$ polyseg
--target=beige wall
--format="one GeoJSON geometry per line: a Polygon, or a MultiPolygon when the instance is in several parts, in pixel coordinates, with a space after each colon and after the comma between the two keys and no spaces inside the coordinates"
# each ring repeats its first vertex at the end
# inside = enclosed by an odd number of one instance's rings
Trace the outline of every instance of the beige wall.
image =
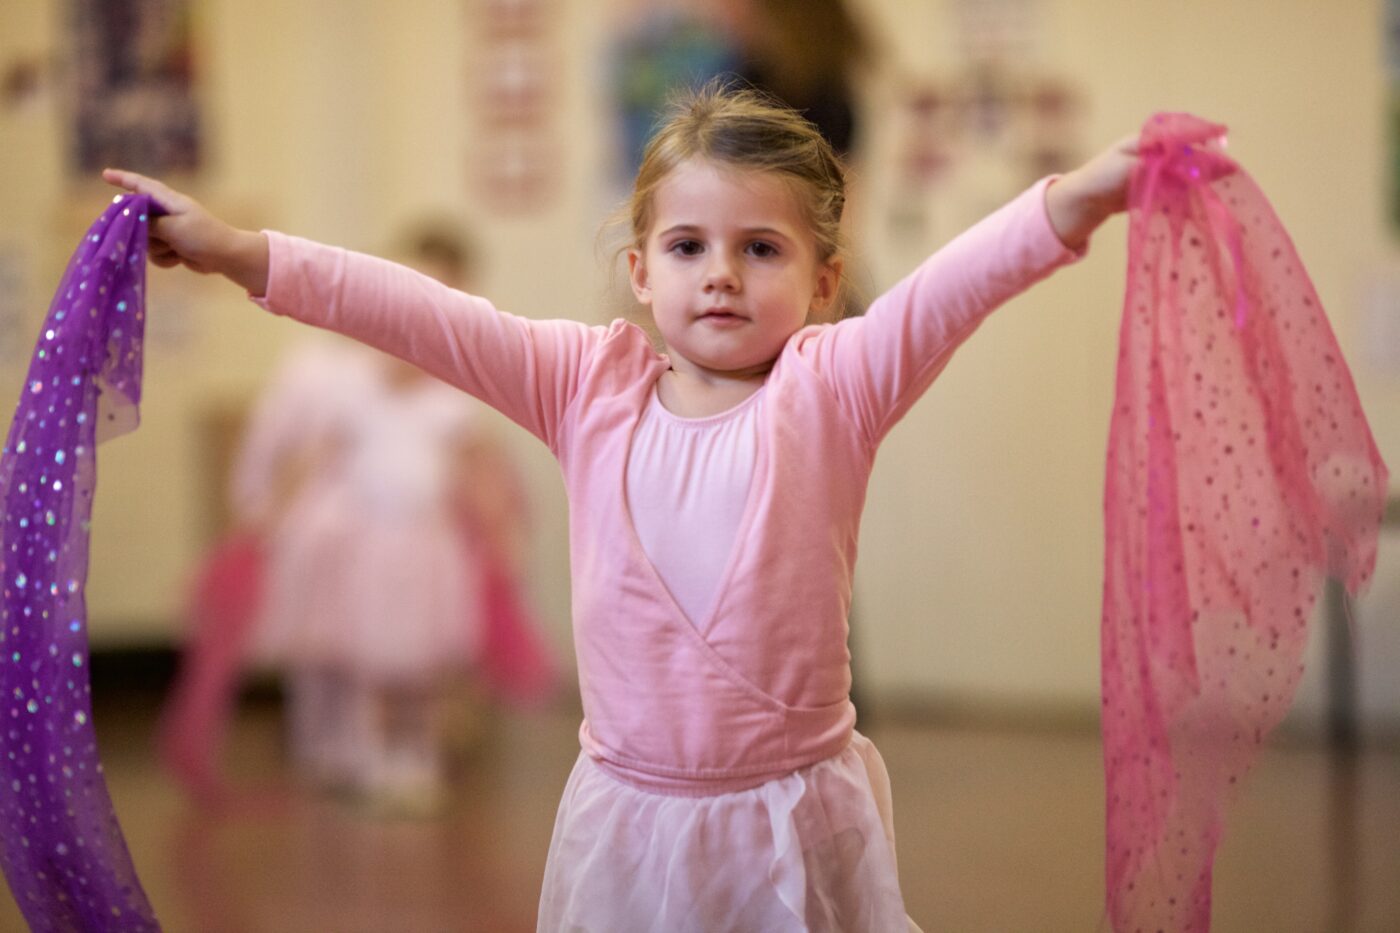
{"type": "MultiPolygon", "coordinates": [[[[1092,709],[1097,697],[1102,465],[1126,235],[1120,219],[1103,229],[1088,259],[1018,300],[988,323],[881,452],[865,524],[858,596],[857,671],[869,689],[1092,709]]],[[[527,219],[504,219],[474,206],[468,171],[473,128],[466,114],[472,43],[461,0],[422,0],[390,5],[361,0],[205,0],[197,5],[211,159],[190,190],[240,224],[275,227],[357,248],[382,251],[395,227],[428,209],[457,212],[479,235],[485,268],[482,291],[518,314],[602,318],[607,287],[593,237],[616,189],[603,178],[608,140],[596,83],[605,4],[558,0],[561,196],[549,211],[527,219]]],[[[1042,4],[1039,56],[1087,92],[1086,143],[1096,147],[1133,130],[1155,109],[1187,109],[1230,124],[1232,149],[1274,200],[1325,300],[1387,460],[1400,465],[1400,379],[1358,362],[1362,284],[1397,263],[1383,224],[1384,166],[1380,10],[1361,0],[1195,0],[1172,4],[1063,0],[1042,4]]],[[[209,409],[247,399],[297,330],[248,306],[231,286],[183,274],[156,273],[143,427],[102,450],[90,593],[93,639],[109,643],[172,637],[184,578],[208,533],[201,424],[209,409]]],[[[33,327],[77,235],[105,200],[99,185],[66,180],[59,168],[61,123],[54,94],[43,107],[0,116],[0,248],[24,253],[33,327]]],[[[555,467],[537,443],[511,435],[529,473],[540,515],[534,594],[561,646],[567,646],[567,562],[562,494],[555,467]]],[[[867,90],[874,122],[862,217],[870,276],[886,285],[935,243],[893,238],[885,219],[893,193],[880,163],[894,145],[884,89],[878,79],[867,90]]],[[[950,1],[866,0],[864,7],[906,71],[935,77],[946,71],[950,1]]],[[[0,55],[55,53],[58,2],[0,4],[0,55]]],[[[22,371],[0,362],[0,398],[16,398],[22,371]]]]}
{"type": "MultiPolygon", "coordinates": [[[[860,593],[868,668],[879,685],[924,692],[1086,707],[1097,694],[1103,461],[1124,270],[1126,224],[1119,218],[1099,232],[1089,258],[1027,294],[991,319],[882,450],[864,530],[860,593]]],[[[1229,124],[1231,149],[1271,197],[1323,297],[1387,462],[1400,463],[1400,379],[1364,365],[1360,339],[1362,285],[1378,271],[1396,266],[1396,245],[1384,227],[1384,108],[1380,9],[1360,0],[1320,4],[1297,0],[1225,0],[1154,4],[1064,0],[1046,5],[1046,68],[1068,75],[1091,92],[1087,136],[1100,145],[1131,131],[1156,110],[1186,110],[1229,124]]],[[[942,4],[873,3],[905,66],[937,74],[940,65],[924,52],[947,12],[942,4]]],[[[1397,641],[1393,619],[1377,619],[1374,642],[1397,641]]],[[[880,268],[876,277],[885,281],[899,270],[880,268]]]]}

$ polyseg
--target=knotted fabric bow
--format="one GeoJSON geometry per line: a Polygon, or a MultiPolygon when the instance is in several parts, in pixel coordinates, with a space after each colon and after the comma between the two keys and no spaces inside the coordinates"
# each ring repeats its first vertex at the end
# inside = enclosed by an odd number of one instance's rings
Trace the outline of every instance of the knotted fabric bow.
{"type": "Polygon", "coordinates": [[[4,499],[0,626],[0,841],[0,858],[16,903],[34,931],[130,931],[159,929],[128,854],[105,783],[93,731],[84,592],[88,565],[88,540],[96,474],[95,444],[136,427],[140,395],[148,218],[160,210],[146,195],[120,195],[89,230],[68,265],[46,318],[0,461],[0,495],[4,499]]]}
{"type": "Polygon", "coordinates": [[[1205,931],[1209,927],[1213,859],[1222,834],[1224,806],[1292,700],[1321,584],[1330,574],[1354,593],[1372,573],[1388,478],[1324,311],[1286,232],[1255,183],[1218,146],[1226,128],[1183,114],[1160,114],[1145,124],[1130,194],[1129,262],[1105,489],[1105,576],[1102,625],[1102,724],[1106,772],[1107,912],[1115,930],[1205,931]]]}

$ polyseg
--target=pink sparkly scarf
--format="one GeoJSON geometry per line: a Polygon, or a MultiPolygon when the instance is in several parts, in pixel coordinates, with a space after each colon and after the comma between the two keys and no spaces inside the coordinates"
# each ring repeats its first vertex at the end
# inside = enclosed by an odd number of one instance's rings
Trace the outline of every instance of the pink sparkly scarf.
{"type": "Polygon", "coordinates": [[[1183,114],[1161,114],[1145,124],[1130,195],[1129,263],[1105,489],[1105,573],[1102,627],[1102,725],[1106,775],[1107,915],[1115,930],[1205,931],[1209,928],[1212,862],[1223,831],[1223,809],[1292,699],[1321,583],[1330,574],[1354,592],[1366,583],[1373,566],[1388,478],[1324,311],[1287,234],[1253,181],[1211,142],[1222,139],[1226,128],[1183,114]]]}
{"type": "Polygon", "coordinates": [[[121,834],[100,766],[92,721],[84,590],[87,576],[89,527],[96,477],[95,444],[135,428],[140,395],[148,216],[160,209],[144,196],[120,195],[87,232],[67,268],[46,318],[0,461],[0,491],[4,504],[0,558],[0,717],[0,859],[14,899],[33,931],[141,931],[158,929],[121,834]]]}

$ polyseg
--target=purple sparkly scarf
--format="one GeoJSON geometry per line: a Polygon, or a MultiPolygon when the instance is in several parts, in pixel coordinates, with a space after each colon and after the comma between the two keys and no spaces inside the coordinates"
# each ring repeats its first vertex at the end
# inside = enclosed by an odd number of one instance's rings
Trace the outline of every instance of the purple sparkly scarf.
{"type": "Polygon", "coordinates": [[[93,730],[84,599],[91,511],[96,477],[95,443],[135,429],[140,395],[148,214],[161,212],[145,195],[120,195],[89,230],[71,260],[50,307],[0,460],[0,493],[4,499],[0,581],[4,598],[0,626],[0,713],[3,717],[0,762],[0,847],[5,875],[18,906],[35,931],[130,931],[159,929],[137,878],[106,787],[93,730]]]}

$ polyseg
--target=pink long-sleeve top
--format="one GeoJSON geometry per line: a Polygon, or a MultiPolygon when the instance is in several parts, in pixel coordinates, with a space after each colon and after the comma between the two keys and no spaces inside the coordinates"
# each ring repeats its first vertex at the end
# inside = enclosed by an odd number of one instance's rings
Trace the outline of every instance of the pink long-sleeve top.
{"type": "Polygon", "coordinates": [[[764,385],[754,469],[729,560],[718,580],[703,635],[676,604],[639,541],[625,487],[633,436],[667,363],[638,326],[619,320],[605,326],[517,317],[393,263],[271,232],[270,282],[264,304],[270,310],[349,335],[412,362],[492,405],[543,440],[560,462],[569,501],[573,626],[585,719],[580,731],[583,748],[603,767],[633,784],[670,793],[707,794],[747,788],[834,755],[849,742],[854,726],[847,632],[860,517],[878,443],[944,368],[956,347],[999,305],[1075,257],[1057,238],[1045,212],[1043,180],[937,252],[853,320],[802,328],[786,344],[764,385]]]}

